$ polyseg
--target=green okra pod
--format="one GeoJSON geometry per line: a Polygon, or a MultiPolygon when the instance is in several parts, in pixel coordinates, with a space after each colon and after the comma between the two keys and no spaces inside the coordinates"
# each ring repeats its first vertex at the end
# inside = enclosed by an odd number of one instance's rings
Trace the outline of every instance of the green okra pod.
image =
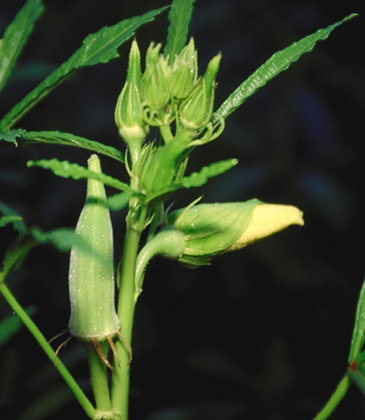
{"type": "MultiPolygon", "coordinates": [[[[71,334],[83,340],[91,342],[109,340],[115,335],[119,335],[120,325],[115,308],[115,290],[113,252],[113,239],[112,226],[109,211],[107,206],[105,189],[103,183],[97,180],[88,178],[86,201],[79,218],[76,228],[76,233],[82,237],[90,246],[90,251],[74,246],[71,251],[69,274],[69,290],[71,306],[71,316],[69,322],[69,329],[71,334]]],[[[99,158],[93,154],[88,161],[88,169],[97,173],[101,173],[101,168],[99,158]]]]}

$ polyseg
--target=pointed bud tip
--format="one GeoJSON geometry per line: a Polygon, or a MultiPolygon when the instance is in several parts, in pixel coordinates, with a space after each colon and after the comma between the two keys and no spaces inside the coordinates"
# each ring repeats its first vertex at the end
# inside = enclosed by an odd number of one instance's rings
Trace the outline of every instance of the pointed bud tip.
{"type": "Polygon", "coordinates": [[[251,222],[240,238],[231,246],[229,250],[234,250],[239,249],[251,243],[285,229],[289,226],[295,224],[303,226],[304,225],[303,212],[294,206],[288,205],[280,205],[263,203],[254,208],[251,222]]]}

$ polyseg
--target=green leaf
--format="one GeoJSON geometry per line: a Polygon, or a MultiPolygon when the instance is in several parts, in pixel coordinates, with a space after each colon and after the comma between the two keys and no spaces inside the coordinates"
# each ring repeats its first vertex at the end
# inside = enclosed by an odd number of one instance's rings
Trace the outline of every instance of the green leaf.
{"type": "Polygon", "coordinates": [[[179,54],[185,45],[189,28],[189,24],[191,19],[193,8],[194,0],[173,0],[169,14],[169,18],[170,24],[168,30],[167,43],[163,53],[167,56],[168,54],[169,56],[170,65],[175,58],[175,56],[179,54]]]}
{"type": "Polygon", "coordinates": [[[146,204],[152,202],[158,198],[166,196],[179,189],[186,188],[200,187],[206,183],[211,178],[219,175],[227,171],[233,167],[238,163],[238,159],[230,159],[222,161],[216,162],[200,169],[200,170],[180,179],[176,182],[172,184],[166,184],[159,189],[153,194],[148,195],[145,202],[146,204]]]}
{"type": "Polygon", "coordinates": [[[358,301],[353,332],[350,348],[348,360],[349,364],[354,361],[356,361],[361,351],[364,344],[365,338],[365,278],[360,292],[358,301]]]}
{"type": "Polygon", "coordinates": [[[130,199],[133,195],[133,193],[131,192],[123,192],[107,197],[107,202],[108,206],[111,211],[119,211],[126,207],[128,204],[130,199]]]}
{"type": "Polygon", "coordinates": [[[16,146],[17,146],[17,144],[16,139],[21,136],[21,135],[23,131],[22,129],[18,129],[14,130],[11,130],[0,133],[0,140],[3,140],[12,143],[16,146]]]}
{"type": "Polygon", "coordinates": [[[153,20],[154,17],[167,8],[162,6],[162,8],[150,11],[143,15],[124,20],[110,27],[104,27],[97,32],[89,35],[85,38],[81,47],[65,62],[45,79],[6,114],[0,123],[0,130],[5,130],[10,128],[27,112],[41,99],[45,96],[62,81],[76,70],[83,67],[95,65],[101,63],[105,63],[119,56],[117,49],[126,41],[133,36],[138,27],[153,20]]]}
{"type": "Polygon", "coordinates": [[[42,12],[44,8],[42,4],[41,0],[28,0],[21,10],[17,14],[13,21],[10,23],[5,32],[2,41],[2,48],[0,52],[0,90],[3,88],[29,36],[33,29],[35,22],[42,12]]]}
{"type": "MultiPolygon", "coordinates": [[[[4,222],[9,223],[13,223],[13,226],[18,232],[23,233],[25,232],[27,228],[22,220],[22,217],[14,210],[10,207],[4,203],[0,201],[0,211],[4,216],[0,219],[4,224],[4,222]]],[[[1,227],[1,223],[0,221],[0,225],[1,227]]]]}
{"type": "Polygon", "coordinates": [[[153,194],[146,197],[146,204],[152,202],[158,198],[166,196],[177,190],[184,188],[188,188],[199,187],[205,184],[211,178],[219,175],[227,171],[233,167],[238,163],[238,159],[228,159],[228,160],[216,162],[200,169],[200,171],[191,174],[170,185],[166,184],[165,187],[160,189],[153,194]]]}
{"type": "MultiPolygon", "coordinates": [[[[22,322],[18,316],[14,314],[10,314],[4,318],[0,321],[0,345],[4,343],[22,327],[22,322]]],[[[30,307],[25,310],[28,315],[31,316],[35,313],[36,309],[35,307],[30,307]]]]}
{"type": "Polygon", "coordinates": [[[23,219],[19,216],[13,216],[10,215],[6,216],[0,217],[0,227],[4,227],[8,224],[12,223],[14,224],[22,220],[23,219]]]}
{"type": "Polygon", "coordinates": [[[216,162],[202,168],[199,172],[195,172],[189,175],[190,176],[183,177],[179,184],[181,184],[184,188],[199,187],[207,183],[210,178],[217,176],[227,171],[233,167],[238,163],[238,159],[229,159],[222,161],[216,162]]]}
{"type": "Polygon", "coordinates": [[[325,40],[336,27],[358,15],[351,14],[340,21],[324,29],[320,29],[313,34],[307,36],[299,41],[294,43],[285,49],[274,54],[234,91],[223,103],[213,116],[213,121],[218,120],[218,117],[226,118],[240,106],[245,100],[272,79],[284,70],[288,69],[291,64],[298,60],[301,55],[312,50],[317,42],[321,40],[325,40]]]}
{"type": "Polygon", "coordinates": [[[41,143],[54,144],[78,147],[108,156],[121,162],[124,162],[124,156],[122,152],[113,147],[105,145],[96,141],[89,140],[85,138],[68,133],[66,133],[55,131],[44,131],[36,132],[21,130],[13,130],[16,131],[20,131],[19,137],[29,143],[41,143]]]}
{"type": "Polygon", "coordinates": [[[129,185],[103,173],[98,173],[91,171],[84,167],[77,164],[66,161],[59,161],[58,159],[54,159],[48,160],[44,159],[37,161],[29,161],[27,164],[28,167],[40,166],[44,169],[49,169],[57,175],[61,177],[68,178],[72,178],[76,180],[83,179],[92,178],[100,181],[106,185],[110,186],[123,191],[133,191],[129,185]]]}
{"type": "Polygon", "coordinates": [[[68,228],[60,228],[56,229],[46,232],[37,227],[33,227],[29,230],[32,236],[39,244],[51,244],[59,250],[63,252],[69,252],[72,246],[76,246],[84,250],[84,251],[91,252],[91,248],[88,242],[86,241],[72,229],[68,228]]]}

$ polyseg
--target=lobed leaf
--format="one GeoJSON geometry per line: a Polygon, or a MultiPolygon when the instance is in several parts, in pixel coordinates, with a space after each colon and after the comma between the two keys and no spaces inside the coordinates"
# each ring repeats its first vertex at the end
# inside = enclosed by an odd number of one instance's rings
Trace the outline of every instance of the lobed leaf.
{"type": "Polygon", "coordinates": [[[17,14],[12,22],[8,26],[5,31],[2,41],[2,47],[0,51],[0,90],[4,87],[19,56],[29,36],[33,29],[35,22],[43,12],[44,7],[41,0],[28,0],[22,8],[17,14]]]}
{"type": "Polygon", "coordinates": [[[82,45],[70,58],[54,71],[7,113],[0,122],[0,131],[9,129],[27,112],[39,101],[67,77],[71,75],[74,71],[82,67],[95,65],[101,63],[105,63],[119,56],[117,48],[133,36],[138,27],[153,20],[154,17],[167,8],[162,6],[162,8],[150,11],[143,15],[124,20],[110,27],[104,27],[97,32],[89,35],[85,38],[82,45]]]}
{"type": "Polygon", "coordinates": [[[77,147],[81,148],[105,155],[124,163],[124,154],[116,148],[105,145],[101,143],[68,133],[53,131],[44,131],[36,132],[21,130],[13,130],[9,132],[15,131],[20,132],[19,137],[27,142],[45,143],[50,144],[56,144],[77,147]]]}
{"type": "Polygon", "coordinates": [[[173,0],[170,11],[168,16],[170,23],[168,30],[167,42],[166,46],[164,50],[164,54],[169,56],[170,65],[172,63],[176,55],[178,55],[186,44],[187,35],[189,30],[189,24],[191,19],[193,8],[193,4],[195,0],[173,0]]]}
{"type": "Polygon", "coordinates": [[[37,161],[29,161],[27,164],[28,167],[40,166],[44,169],[48,169],[57,175],[61,177],[68,178],[72,178],[76,180],[90,178],[98,180],[107,185],[123,191],[132,191],[131,187],[127,184],[120,181],[110,176],[103,173],[98,173],[91,171],[84,167],[77,164],[66,161],[60,161],[57,159],[52,159],[48,160],[44,159],[37,161]]]}
{"type": "Polygon", "coordinates": [[[238,163],[238,159],[230,159],[222,161],[216,162],[202,168],[199,172],[195,172],[189,175],[190,176],[183,177],[180,183],[184,188],[199,187],[207,183],[210,178],[217,176],[227,171],[233,167],[238,163]]]}
{"type": "Polygon", "coordinates": [[[336,27],[358,15],[351,14],[342,20],[323,29],[320,29],[313,34],[305,37],[299,41],[292,44],[283,50],[279,51],[272,56],[239,86],[223,103],[213,116],[213,120],[217,120],[219,117],[226,118],[240,106],[250,96],[272,79],[284,70],[288,69],[291,64],[298,60],[301,55],[312,50],[318,41],[325,40],[336,27]]]}
{"type": "Polygon", "coordinates": [[[358,301],[353,332],[350,348],[348,360],[349,364],[354,361],[356,361],[361,352],[363,346],[365,341],[365,278],[361,289],[358,301]]]}
{"type": "Polygon", "coordinates": [[[14,130],[10,130],[2,132],[0,132],[0,140],[3,140],[12,143],[16,146],[17,146],[17,142],[16,139],[22,135],[23,130],[21,129],[18,129],[14,130]]]}

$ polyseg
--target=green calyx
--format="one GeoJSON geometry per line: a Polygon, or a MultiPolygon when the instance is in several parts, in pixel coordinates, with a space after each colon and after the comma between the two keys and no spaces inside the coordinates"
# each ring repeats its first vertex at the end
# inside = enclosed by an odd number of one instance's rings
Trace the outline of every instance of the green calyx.
{"type": "Polygon", "coordinates": [[[183,209],[177,210],[169,214],[168,219],[168,223],[183,233],[185,239],[186,245],[184,252],[178,259],[181,263],[191,267],[197,267],[209,264],[212,258],[223,253],[239,238],[241,234],[249,225],[254,207],[261,203],[259,200],[254,199],[244,203],[218,203],[194,205],[183,209]]]}

